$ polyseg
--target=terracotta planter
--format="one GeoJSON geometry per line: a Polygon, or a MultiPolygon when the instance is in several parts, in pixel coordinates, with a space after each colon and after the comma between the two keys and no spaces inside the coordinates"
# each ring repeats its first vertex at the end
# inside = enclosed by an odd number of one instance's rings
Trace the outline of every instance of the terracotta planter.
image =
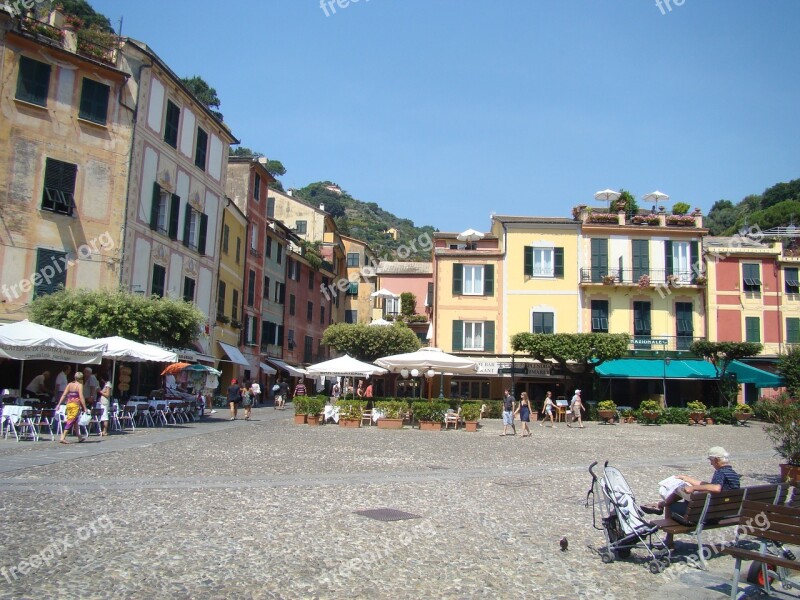
{"type": "Polygon", "coordinates": [[[689,416],[690,421],[689,425],[696,424],[705,425],[705,412],[691,412],[689,416]]]}
{"type": "Polygon", "coordinates": [[[307,423],[308,425],[317,426],[320,424],[319,421],[319,415],[307,415],[307,423]]]}
{"type": "Polygon", "coordinates": [[[650,424],[656,424],[661,412],[656,411],[643,411],[642,414],[643,418],[647,420],[650,424]]]}
{"type": "Polygon", "coordinates": [[[466,421],[465,424],[465,428],[467,432],[476,432],[478,428],[478,422],[476,421],[466,421]]]}
{"type": "Polygon", "coordinates": [[[752,413],[734,413],[734,418],[739,425],[743,425],[753,416],[752,413]]]}
{"type": "Polygon", "coordinates": [[[781,477],[781,481],[796,484],[800,481],[800,466],[792,465],[786,463],[782,463],[778,466],[780,466],[781,477]]]}
{"type": "Polygon", "coordinates": [[[361,424],[361,419],[354,419],[340,418],[339,423],[339,427],[354,428],[359,428],[361,424]]]}
{"type": "Polygon", "coordinates": [[[612,410],[598,410],[598,416],[602,419],[604,424],[609,424],[616,416],[616,411],[612,410]]]}
{"type": "Polygon", "coordinates": [[[379,429],[402,429],[403,425],[403,418],[379,418],[377,421],[377,425],[379,429]]]}
{"type": "Polygon", "coordinates": [[[303,414],[295,414],[294,419],[294,423],[299,425],[304,424],[306,423],[306,419],[307,415],[303,414]]]}
{"type": "Polygon", "coordinates": [[[706,421],[706,425],[713,425],[714,423],[714,422],[713,418],[708,417],[705,421],[706,421]]]}
{"type": "Polygon", "coordinates": [[[429,431],[440,431],[442,426],[442,422],[419,421],[419,429],[429,431]]]}

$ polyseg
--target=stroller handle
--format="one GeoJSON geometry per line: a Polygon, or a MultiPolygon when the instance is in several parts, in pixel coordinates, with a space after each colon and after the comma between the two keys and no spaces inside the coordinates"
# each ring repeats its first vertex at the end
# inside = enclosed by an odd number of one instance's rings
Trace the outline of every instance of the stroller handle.
{"type": "Polygon", "coordinates": [[[591,463],[588,469],[590,474],[592,475],[593,480],[594,480],[598,479],[593,471],[594,467],[598,464],[598,461],[593,461],[595,462],[591,463]]]}

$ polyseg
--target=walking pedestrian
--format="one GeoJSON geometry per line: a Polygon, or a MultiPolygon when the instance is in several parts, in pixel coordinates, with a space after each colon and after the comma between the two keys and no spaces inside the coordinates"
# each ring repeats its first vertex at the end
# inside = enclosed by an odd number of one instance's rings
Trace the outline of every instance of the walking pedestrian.
{"type": "Polygon", "coordinates": [[[101,436],[107,436],[108,432],[110,405],[112,393],[112,385],[110,381],[107,381],[100,392],[99,397],[98,407],[102,408],[103,411],[100,419],[102,426],[101,436]]]}
{"type": "Polygon", "coordinates": [[[238,404],[241,400],[241,394],[239,384],[238,386],[237,381],[235,378],[231,380],[231,385],[227,389],[227,399],[228,399],[231,417],[228,419],[231,421],[235,420],[238,412],[238,404]]]}
{"type": "Polygon", "coordinates": [[[300,379],[295,388],[293,397],[302,396],[307,396],[307,391],[303,379],[300,379]]]}
{"type": "Polygon", "coordinates": [[[245,420],[249,421],[251,415],[251,411],[253,403],[253,397],[252,386],[249,381],[245,381],[242,386],[240,390],[240,394],[242,399],[242,405],[244,409],[245,413],[245,420]]]}
{"type": "Polygon", "coordinates": [[[261,400],[261,389],[260,385],[257,381],[253,381],[250,387],[252,393],[253,403],[256,407],[260,404],[261,400]]]}
{"type": "Polygon", "coordinates": [[[79,438],[79,442],[84,442],[86,437],[80,437],[79,423],[80,415],[84,412],[88,412],[83,394],[84,382],[84,375],[80,372],[76,372],[74,381],[68,384],[63,393],[56,406],[56,411],[63,402],[66,401],[65,413],[66,421],[59,442],[67,445],[66,436],[71,429],[74,435],[79,438]]]}
{"type": "Polygon", "coordinates": [[[57,402],[63,394],[69,382],[69,378],[71,373],[71,366],[67,363],[57,375],[55,381],[55,388],[54,401],[57,402]]]}
{"type": "Polygon", "coordinates": [[[282,379],[279,384],[279,407],[280,411],[285,409],[285,405],[289,395],[289,387],[287,382],[282,379]]]}
{"type": "Polygon", "coordinates": [[[516,413],[519,417],[521,423],[522,437],[529,437],[531,433],[529,426],[531,411],[530,401],[526,392],[522,392],[520,402],[517,408],[516,413]]]}
{"type": "Polygon", "coordinates": [[[542,410],[543,419],[540,423],[540,427],[543,427],[543,423],[545,418],[549,417],[551,423],[550,427],[554,429],[554,415],[555,405],[552,396],[552,392],[548,391],[546,394],[546,396],[542,410]]]}
{"type": "MultiPolygon", "coordinates": [[[[576,389],[570,405],[570,409],[572,413],[571,419],[573,423],[577,419],[580,428],[585,428],[582,424],[582,418],[581,411],[584,410],[581,399],[581,389],[576,389]]],[[[572,425],[567,424],[568,428],[572,425]]]]}
{"type": "Polygon", "coordinates": [[[93,406],[97,400],[97,396],[100,386],[97,378],[90,367],[85,368],[83,373],[84,383],[83,395],[85,402],[93,406]]]}
{"type": "Polygon", "coordinates": [[[504,390],[503,407],[503,433],[499,434],[502,436],[509,435],[516,435],[516,430],[514,424],[514,414],[516,407],[516,401],[514,397],[508,389],[504,390]],[[513,433],[509,434],[507,433],[509,427],[511,427],[513,433]]]}

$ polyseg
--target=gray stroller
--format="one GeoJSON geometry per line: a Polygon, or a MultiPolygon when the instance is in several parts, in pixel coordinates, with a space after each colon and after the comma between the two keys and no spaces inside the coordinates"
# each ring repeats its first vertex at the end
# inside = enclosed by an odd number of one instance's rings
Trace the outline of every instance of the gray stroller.
{"type": "Polygon", "coordinates": [[[617,558],[629,558],[632,550],[637,548],[646,550],[650,556],[649,569],[652,574],[660,573],[670,565],[670,551],[658,534],[659,527],[646,521],[629,486],[619,470],[605,463],[603,469],[603,477],[599,480],[593,469],[598,464],[597,460],[588,467],[593,480],[586,499],[586,509],[591,498],[592,504],[593,527],[604,532],[607,545],[600,555],[603,563],[611,563],[617,558]],[[601,525],[598,526],[598,510],[601,525]]]}

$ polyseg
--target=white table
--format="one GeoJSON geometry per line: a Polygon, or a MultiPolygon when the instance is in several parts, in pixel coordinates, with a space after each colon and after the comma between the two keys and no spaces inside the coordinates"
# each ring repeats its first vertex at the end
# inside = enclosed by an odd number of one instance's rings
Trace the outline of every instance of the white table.
{"type": "Polygon", "coordinates": [[[373,422],[377,422],[378,420],[384,416],[384,412],[373,408],[372,413],[372,418],[373,422]]]}
{"type": "Polygon", "coordinates": [[[331,405],[326,405],[324,408],[324,419],[327,423],[327,419],[332,418],[338,424],[339,418],[340,407],[331,405]]]}

